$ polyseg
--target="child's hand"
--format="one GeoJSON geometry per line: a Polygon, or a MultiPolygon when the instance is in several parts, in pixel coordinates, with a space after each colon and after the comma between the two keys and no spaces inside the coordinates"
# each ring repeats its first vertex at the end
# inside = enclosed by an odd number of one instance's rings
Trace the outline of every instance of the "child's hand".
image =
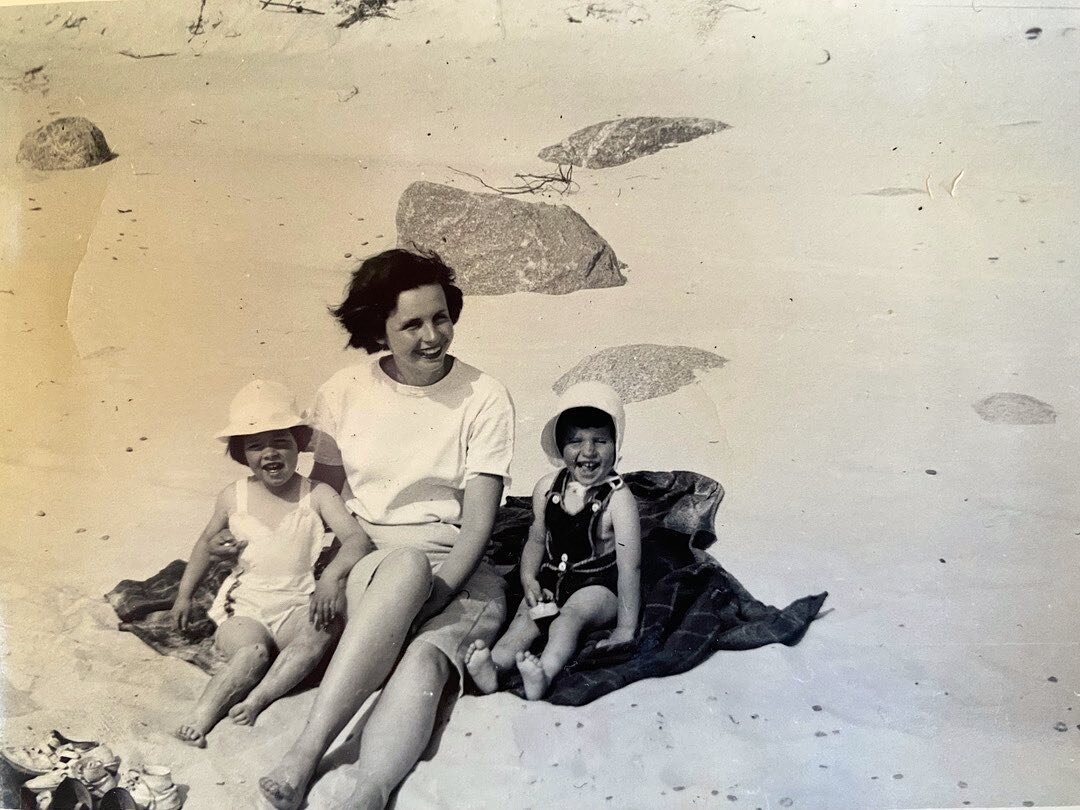
{"type": "Polygon", "coordinates": [[[315,591],[311,596],[309,612],[309,619],[315,626],[317,630],[326,629],[334,620],[338,614],[338,609],[340,598],[343,594],[342,583],[338,580],[331,580],[324,577],[317,582],[315,591]]]}
{"type": "Polygon", "coordinates": [[[233,557],[237,555],[243,547],[228,529],[224,529],[212,537],[208,542],[208,551],[213,558],[218,559],[233,557]]]}
{"type": "Polygon", "coordinates": [[[190,623],[191,619],[192,606],[190,599],[178,597],[170,611],[170,618],[173,626],[182,631],[186,631],[190,623]]]}
{"type": "Polygon", "coordinates": [[[522,582],[526,604],[531,608],[541,601],[545,601],[545,595],[547,592],[542,589],[535,577],[522,577],[522,582]]]}
{"type": "Polygon", "coordinates": [[[621,628],[616,628],[607,638],[597,643],[596,648],[601,649],[631,642],[635,639],[635,632],[632,630],[625,630],[621,628]]]}

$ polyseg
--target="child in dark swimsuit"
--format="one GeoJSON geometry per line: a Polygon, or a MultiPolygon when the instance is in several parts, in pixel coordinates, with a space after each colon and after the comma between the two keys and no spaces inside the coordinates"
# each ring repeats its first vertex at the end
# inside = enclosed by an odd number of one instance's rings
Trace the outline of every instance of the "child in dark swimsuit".
{"type": "Polygon", "coordinates": [[[546,694],[551,682],[576,651],[583,631],[614,624],[611,634],[599,647],[631,642],[636,634],[640,604],[640,524],[636,500],[614,470],[623,436],[624,410],[616,391],[596,381],[574,385],[563,394],[556,415],[546,424],[540,440],[547,455],[563,468],[540,479],[533,492],[534,517],[519,569],[525,596],[509,628],[490,651],[481,639],[474,642],[466,655],[466,669],[481,692],[490,693],[498,689],[500,673],[515,665],[522,677],[527,698],[534,701],[546,694]],[[552,616],[546,644],[540,656],[528,652],[542,631],[537,622],[552,616]]]}

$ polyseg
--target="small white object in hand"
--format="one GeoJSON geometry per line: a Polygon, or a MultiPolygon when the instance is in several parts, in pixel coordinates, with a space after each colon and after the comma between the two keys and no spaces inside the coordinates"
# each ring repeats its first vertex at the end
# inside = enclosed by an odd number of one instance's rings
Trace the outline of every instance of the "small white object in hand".
{"type": "Polygon", "coordinates": [[[558,615],[559,609],[555,602],[550,601],[546,602],[540,602],[529,609],[529,615],[531,619],[536,620],[550,617],[558,615]]]}

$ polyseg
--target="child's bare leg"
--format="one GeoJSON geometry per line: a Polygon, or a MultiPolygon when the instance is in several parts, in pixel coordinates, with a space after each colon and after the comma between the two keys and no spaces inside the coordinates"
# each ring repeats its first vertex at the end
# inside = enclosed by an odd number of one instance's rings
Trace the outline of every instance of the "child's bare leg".
{"type": "Polygon", "coordinates": [[[577,650],[581,634],[585,629],[610,623],[617,616],[618,600],[614,593],[601,586],[588,586],[574,593],[560,609],[560,614],[552,621],[547,643],[540,658],[524,652],[518,654],[516,661],[522,677],[527,699],[536,701],[546,693],[552,680],[561,670],[577,650]]]}
{"type": "Polygon", "coordinates": [[[175,735],[184,742],[199,747],[206,747],[205,736],[237,701],[241,699],[261,680],[269,665],[273,641],[268,630],[256,620],[243,617],[235,617],[226,620],[218,629],[214,644],[222,654],[228,658],[228,664],[212,677],[186,721],[177,728],[175,735]]]}
{"type": "Polygon", "coordinates": [[[264,677],[250,692],[244,700],[232,707],[228,714],[236,724],[253,725],[257,717],[265,708],[299,684],[318,664],[332,640],[340,630],[340,625],[335,624],[331,630],[317,630],[309,618],[308,609],[296,610],[286,621],[277,634],[276,641],[280,652],[264,677]]]}
{"type": "Polygon", "coordinates": [[[504,634],[495,645],[493,649],[489,649],[483,640],[475,640],[465,655],[465,666],[474,683],[481,692],[489,694],[497,690],[499,672],[514,666],[517,652],[528,649],[539,634],[539,629],[534,621],[528,615],[529,606],[523,599],[514,618],[504,634]]]}
{"type": "Polygon", "coordinates": [[[308,719],[300,736],[273,771],[259,780],[260,790],[274,807],[289,810],[300,805],[319,762],[331,743],[394,666],[410,625],[429,594],[431,583],[431,568],[426,556],[417,550],[402,549],[384,560],[365,590],[351,577],[346,589],[347,617],[341,640],[317,692],[308,719]]]}

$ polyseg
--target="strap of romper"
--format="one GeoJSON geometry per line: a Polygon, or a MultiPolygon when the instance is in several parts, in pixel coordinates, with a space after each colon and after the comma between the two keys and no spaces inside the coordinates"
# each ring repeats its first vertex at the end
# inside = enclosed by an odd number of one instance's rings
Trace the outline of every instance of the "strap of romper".
{"type": "Polygon", "coordinates": [[[236,482],[236,510],[238,514],[246,514],[248,511],[248,494],[249,480],[246,476],[236,482]]]}
{"type": "Polygon", "coordinates": [[[312,487],[310,479],[303,478],[301,484],[300,497],[298,501],[298,508],[311,509],[310,500],[312,489],[312,487]]]}

